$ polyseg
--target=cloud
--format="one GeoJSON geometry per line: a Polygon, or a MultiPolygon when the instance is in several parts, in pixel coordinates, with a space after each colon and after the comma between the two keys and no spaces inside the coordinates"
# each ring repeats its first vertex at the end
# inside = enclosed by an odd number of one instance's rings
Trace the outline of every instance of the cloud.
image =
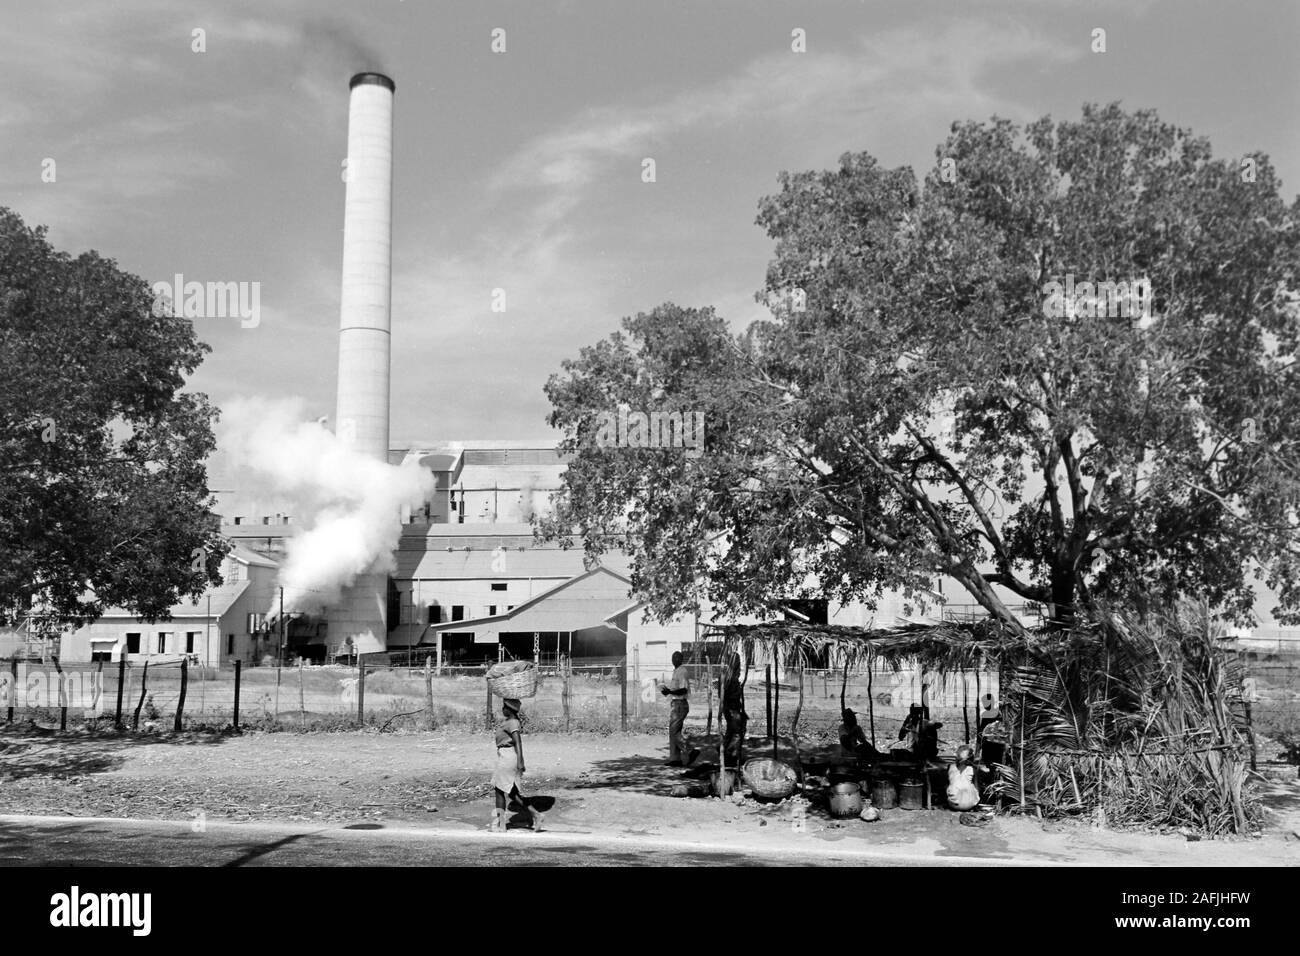
{"type": "Polygon", "coordinates": [[[496,170],[488,185],[497,194],[530,188],[542,194],[534,209],[536,228],[542,230],[571,213],[610,163],[650,154],[672,137],[687,132],[766,126],[785,138],[828,117],[842,122],[844,116],[898,104],[902,117],[915,117],[918,101],[935,107],[958,100],[990,103],[994,98],[980,92],[979,83],[989,70],[1027,61],[1058,63],[1083,55],[1078,45],[1051,39],[1022,26],[949,19],[944,26],[912,26],[862,38],[851,52],[806,54],[779,53],[758,58],[733,75],[706,86],[693,87],[660,102],[610,105],[586,110],[560,129],[537,137],[523,145],[496,170]]]}

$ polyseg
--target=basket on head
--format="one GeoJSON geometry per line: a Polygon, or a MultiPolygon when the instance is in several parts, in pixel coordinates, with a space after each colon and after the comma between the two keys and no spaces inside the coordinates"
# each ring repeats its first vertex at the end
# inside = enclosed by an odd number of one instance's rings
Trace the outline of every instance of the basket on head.
{"type": "Polygon", "coordinates": [[[795,772],[789,765],[771,758],[755,758],[746,762],[743,769],[745,782],[756,796],[763,799],[782,800],[794,793],[797,780],[795,772]]]}
{"type": "Polygon", "coordinates": [[[495,694],[504,698],[530,698],[535,695],[537,687],[537,669],[531,661],[511,661],[495,664],[489,669],[486,676],[489,689],[495,694]]]}

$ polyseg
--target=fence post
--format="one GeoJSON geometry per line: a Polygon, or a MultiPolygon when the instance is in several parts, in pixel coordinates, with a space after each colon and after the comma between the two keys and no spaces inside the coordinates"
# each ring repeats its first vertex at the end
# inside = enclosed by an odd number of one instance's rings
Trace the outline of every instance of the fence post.
{"type": "Polygon", "coordinates": [[[117,717],[113,719],[113,723],[116,723],[119,731],[122,727],[122,693],[126,688],[126,648],[122,648],[122,656],[117,663],[117,717]]]}
{"type": "Polygon", "coordinates": [[[621,728],[622,732],[626,733],[628,728],[627,721],[627,666],[628,662],[626,657],[621,661],[620,672],[621,708],[621,728]]]}
{"type": "Polygon", "coordinates": [[[492,730],[492,690],[490,684],[486,684],[485,722],[485,729],[492,730]]]}
{"type": "Polygon", "coordinates": [[[147,690],[147,673],[149,661],[146,659],[142,673],[142,681],[140,697],[134,712],[133,721],[133,730],[138,730],[140,713],[144,702],[147,690]]]}
{"type": "MultiPolygon", "coordinates": [[[[18,679],[17,677],[18,663],[16,657],[10,661],[11,680],[9,700],[10,705],[7,710],[7,722],[11,724],[14,720],[14,704],[16,704],[18,679]]],[[[120,716],[120,699],[119,701],[119,718],[120,716]]]]}
{"type": "Polygon", "coordinates": [[[639,647],[633,646],[633,677],[636,695],[635,702],[635,715],[639,723],[642,716],[641,700],[642,696],[641,689],[641,676],[639,662],[639,647]]]}
{"type": "Polygon", "coordinates": [[[571,668],[567,667],[557,653],[557,661],[562,670],[563,679],[562,692],[562,697],[563,713],[566,733],[570,732],[570,686],[569,673],[571,668]]]}
{"type": "Polygon", "coordinates": [[[305,701],[304,678],[304,659],[300,657],[298,663],[299,691],[300,715],[300,726],[305,727],[305,701]]]}
{"type": "Polygon", "coordinates": [[[179,696],[174,722],[173,731],[179,733],[182,729],[183,713],[187,690],[188,680],[188,660],[182,657],[181,666],[181,676],[179,696]]]}
{"type": "Polygon", "coordinates": [[[434,722],[434,708],[432,678],[432,663],[431,656],[426,653],[424,664],[424,673],[426,696],[426,704],[428,711],[428,727],[433,730],[434,722]]]}
{"type": "Polygon", "coordinates": [[[234,678],[233,726],[234,733],[239,733],[239,712],[241,677],[241,660],[237,659],[234,662],[235,673],[234,678]]]}
{"type": "Polygon", "coordinates": [[[358,663],[359,675],[357,687],[358,717],[360,726],[364,727],[364,698],[365,676],[365,663],[359,660],[358,663]]]}

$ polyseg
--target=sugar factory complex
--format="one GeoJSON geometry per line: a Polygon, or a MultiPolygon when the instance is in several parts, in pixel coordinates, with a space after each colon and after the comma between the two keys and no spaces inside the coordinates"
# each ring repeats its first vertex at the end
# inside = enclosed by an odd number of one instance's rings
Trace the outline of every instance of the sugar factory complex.
{"type": "MultiPolygon", "coordinates": [[[[662,626],[641,621],[640,605],[631,599],[628,563],[617,553],[588,568],[581,549],[534,541],[530,521],[561,483],[564,464],[554,439],[501,441],[433,441],[394,447],[390,437],[393,80],[369,71],[351,77],[340,313],[335,435],[357,455],[392,465],[417,466],[431,478],[432,494],[419,506],[405,509],[392,560],[359,571],[337,600],[314,603],[310,594],[290,594],[291,614],[276,613],[285,596],[281,572],[294,538],[307,530],[291,505],[245,486],[242,473],[212,464],[209,476],[224,534],[232,543],[220,586],[172,608],[172,620],[146,625],[125,609],[112,609],[97,622],[62,637],[59,655],[68,662],[183,655],[209,665],[301,657],[315,662],[419,649],[442,665],[513,657],[629,658],[635,646],[641,664],[666,667],[671,652],[699,639],[699,622],[690,616],[662,626]]],[[[821,621],[854,626],[915,616],[900,594],[884,594],[875,609],[814,602],[811,612],[821,621]]],[[[963,594],[956,584],[939,579],[933,584],[932,606],[945,606],[945,593],[963,594]]],[[[995,586],[1009,608],[1018,598],[995,586]]]]}
{"type": "Polygon", "coordinates": [[[172,621],[145,626],[126,610],[111,611],[94,624],[63,637],[63,660],[117,660],[122,655],[191,655],[205,664],[283,656],[322,660],[423,646],[441,662],[495,660],[500,654],[622,657],[629,609],[627,567],[616,559],[592,568],[584,567],[582,551],[535,543],[529,520],[559,485],[563,466],[554,441],[444,441],[393,449],[389,441],[392,164],[394,81],[380,73],[359,73],[351,79],[339,340],[336,435],[360,455],[397,465],[414,462],[432,476],[433,495],[420,507],[406,509],[391,572],[372,571],[359,575],[332,606],[312,606],[311,596],[295,595],[299,610],[278,620],[279,570],[297,532],[292,506],[241,487],[241,474],[209,468],[223,533],[234,545],[223,567],[223,582],[196,600],[172,607],[172,621]]]}

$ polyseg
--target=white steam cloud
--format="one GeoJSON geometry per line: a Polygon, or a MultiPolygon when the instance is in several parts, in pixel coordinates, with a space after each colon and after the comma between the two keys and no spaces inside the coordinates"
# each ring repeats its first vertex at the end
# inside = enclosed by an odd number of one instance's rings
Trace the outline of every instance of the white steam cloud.
{"type": "Polygon", "coordinates": [[[306,421],[301,400],[272,401],[239,399],[223,407],[218,444],[243,486],[254,486],[292,506],[298,532],[287,540],[286,559],[280,571],[286,611],[336,604],[341,591],[363,573],[392,571],[392,554],[400,539],[402,506],[419,507],[434,491],[434,477],[412,460],[396,466],[361,455],[316,421],[306,421]]]}

